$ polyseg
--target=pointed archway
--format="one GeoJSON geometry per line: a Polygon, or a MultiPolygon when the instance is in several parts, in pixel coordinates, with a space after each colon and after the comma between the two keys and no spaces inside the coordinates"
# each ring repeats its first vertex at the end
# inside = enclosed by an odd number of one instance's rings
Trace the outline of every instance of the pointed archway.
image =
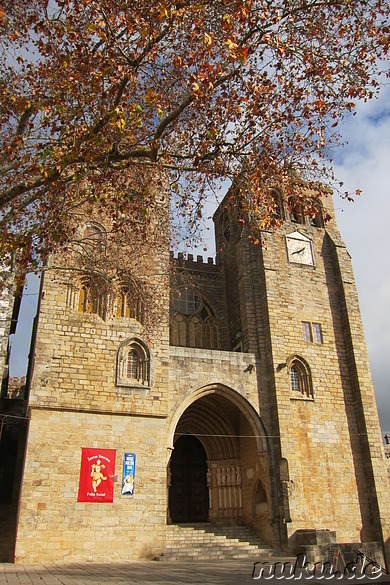
{"type": "Polygon", "coordinates": [[[173,522],[202,522],[206,520],[212,523],[235,525],[248,525],[273,546],[275,542],[272,526],[273,510],[267,441],[265,432],[259,416],[251,405],[239,393],[220,385],[201,389],[181,403],[171,424],[172,455],[168,465],[168,518],[173,522]],[[258,505],[259,482],[264,488],[262,506],[258,505]]]}

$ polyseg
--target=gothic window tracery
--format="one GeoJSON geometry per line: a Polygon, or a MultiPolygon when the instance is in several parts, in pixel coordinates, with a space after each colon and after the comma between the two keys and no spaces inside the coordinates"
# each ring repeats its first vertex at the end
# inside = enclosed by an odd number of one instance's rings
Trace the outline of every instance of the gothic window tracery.
{"type": "Polygon", "coordinates": [[[85,285],[82,285],[79,292],[79,304],[78,308],[79,312],[86,313],[92,313],[92,305],[90,292],[89,288],[85,285]]]}
{"type": "Polygon", "coordinates": [[[299,394],[307,398],[313,398],[313,393],[311,375],[310,369],[307,363],[303,359],[298,356],[295,356],[289,360],[288,371],[291,392],[299,394]]]}
{"type": "Polygon", "coordinates": [[[216,320],[213,316],[209,316],[204,320],[205,333],[205,337],[206,347],[213,349],[218,349],[218,329],[216,320]]]}
{"type": "Polygon", "coordinates": [[[142,302],[137,296],[125,291],[121,290],[116,294],[116,299],[115,316],[119,318],[132,318],[137,320],[141,323],[145,322],[144,321],[144,307],[142,302]]]}
{"type": "Polygon", "coordinates": [[[95,263],[97,256],[105,253],[106,237],[106,232],[102,225],[93,222],[89,222],[80,228],[79,235],[77,242],[77,248],[80,254],[80,262],[86,276],[79,280],[68,286],[67,304],[81,313],[90,314],[96,314],[105,319],[106,317],[108,300],[106,286],[102,279],[96,276],[94,269],[95,263]]]}
{"type": "Polygon", "coordinates": [[[96,256],[97,254],[101,254],[105,252],[106,236],[106,232],[103,226],[95,222],[89,222],[85,227],[82,236],[81,241],[81,245],[86,255],[91,256],[96,256]]]}
{"type": "Polygon", "coordinates": [[[78,310],[80,313],[95,314],[99,315],[101,318],[105,319],[107,305],[105,292],[98,284],[91,282],[82,283],[79,289],[78,310]]]}
{"type": "Polygon", "coordinates": [[[122,343],[118,351],[117,368],[117,385],[131,387],[150,386],[150,356],[146,345],[141,340],[135,339],[129,339],[122,343]]]}
{"type": "Polygon", "coordinates": [[[140,366],[141,364],[137,352],[132,348],[127,355],[127,368],[126,375],[127,373],[127,378],[135,380],[139,380],[140,376],[140,366]]]}
{"type": "Polygon", "coordinates": [[[299,373],[299,369],[294,365],[293,365],[290,370],[290,378],[291,390],[294,391],[301,391],[301,382],[299,373]]]}
{"type": "Polygon", "coordinates": [[[123,292],[119,292],[117,296],[116,309],[116,317],[120,317],[124,316],[125,312],[125,295],[123,292]]]}
{"type": "Polygon", "coordinates": [[[209,349],[219,349],[219,331],[217,321],[214,312],[209,304],[202,298],[198,292],[191,288],[187,287],[182,287],[173,292],[171,306],[170,333],[170,341],[171,345],[209,349]]]}
{"type": "Polygon", "coordinates": [[[176,289],[173,293],[172,298],[172,303],[174,308],[177,312],[182,313],[186,315],[191,315],[197,312],[200,308],[202,302],[200,296],[195,289],[188,287],[181,287],[176,289]]]}

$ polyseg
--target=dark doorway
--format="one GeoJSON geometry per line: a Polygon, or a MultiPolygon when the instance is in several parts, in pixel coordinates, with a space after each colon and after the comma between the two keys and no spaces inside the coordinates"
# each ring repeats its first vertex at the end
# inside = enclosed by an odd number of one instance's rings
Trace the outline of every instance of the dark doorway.
{"type": "Polygon", "coordinates": [[[171,478],[171,486],[169,492],[169,503],[170,515],[173,522],[200,522],[207,521],[208,511],[208,491],[206,479],[207,471],[206,453],[202,445],[199,440],[192,436],[182,436],[175,442],[170,464],[171,478]]]}

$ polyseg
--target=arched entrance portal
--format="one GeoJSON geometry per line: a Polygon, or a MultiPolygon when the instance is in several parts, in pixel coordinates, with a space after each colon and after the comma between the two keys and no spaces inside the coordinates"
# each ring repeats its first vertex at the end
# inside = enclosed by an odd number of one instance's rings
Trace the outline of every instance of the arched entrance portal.
{"type": "Polygon", "coordinates": [[[263,539],[271,544],[275,542],[272,527],[272,503],[270,483],[268,452],[264,429],[258,415],[250,404],[241,395],[228,388],[219,386],[199,390],[196,396],[187,399],[187,408],[181,404],[176,424],[172,421],[172,443],[173,449],[168,469],[168,518],[173,522],[190,522],[205,521],[228,524],[245,524],[256,530],[263,539]],[[261,505],[258,504],[259,484],[263,488],[261,505]]]}
{"type": "Polygon", "coordinates": [[[175,442],[175,448],[172,455],[170,464],[171,480],[171,484],[169,496],[169,505],[172,522],[203,522],[208,520],[208,490],[206,480],[207,470],[206,453],[200,441],[195,436],[182,436],[175,442]]]}

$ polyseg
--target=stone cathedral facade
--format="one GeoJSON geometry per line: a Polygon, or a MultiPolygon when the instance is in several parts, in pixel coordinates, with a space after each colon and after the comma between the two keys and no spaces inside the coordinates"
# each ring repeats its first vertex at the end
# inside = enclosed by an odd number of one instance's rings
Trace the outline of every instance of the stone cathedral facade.
{"type": "MultiPolygon", "coordinates": [[[[334,220],[323,224],[324,212],[334,215],[330,196],[324,199],[315,218],[303,215],[297,202],[288,201],[276,187],[273,193],[277,215],[285,220],[280,228],[261,233],[261,245],[253,246],[224,201],[214,214],[217,260],[170,255],[168,245],[158,250],[147,250],[145,267],[156,290],[158,318],[145,326],[148,307],[129,290],[119,285],[109,299],[85,280],[65,271],[47,270],[43,280],[28,396],[29,427],[19,505],[15,557],[16,561],[124,561],[159,555],[166,549],[166,524],[203,522],[249,526],[270,546],[293,553],[300,545],[314,545],[319,534],[333,534],[337,543],[356,543],[383,562],[383,553],[389,563],[390,508],[389,485],[370,371],[350,258],[334,220]],[[85,449],[94,450],[86,475],[95,481],[95,494],[104,489],[109,476],[114,488],[110,502],[80,498],[82,456],[85,449]],[[131,495],[124,493],[123,465],[126,452],[135,455],[131,495]],[[115,464],[108,473],[106,450],[115,455],[115,464]],[[177,268],[169,286],[170,264],[177,268]]],[[[108,230],[102,218],[87,218],[79,229],[100,243],[108,230]]],[[[157,202],[166,215],[167,199],[164,192],[157,202]]],[[[156,227],[166,233],[167,220],[156,227]]]]}

